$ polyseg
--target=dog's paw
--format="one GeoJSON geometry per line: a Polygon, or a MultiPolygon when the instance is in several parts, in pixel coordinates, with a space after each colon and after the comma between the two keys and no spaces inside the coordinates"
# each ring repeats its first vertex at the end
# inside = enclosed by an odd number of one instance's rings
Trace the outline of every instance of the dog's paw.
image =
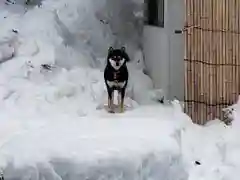
{"type": "Polygon", "coordinates": [[[108,112],[113,114],[114,112],[115,114],[114,110],[109,110],[108,112]]]}
{"type": "Polygon", "coordinates": [[[0,180],[4,180],[4,177],[3,172],[0,172],[0,180]]]}
{"type": "Polygon", "coordinates": [[[118,112],[123,113],[124,113],[124,107],[120,107],[120,111],[118,112]]]}
{"type": "Polygon", "coordinates": [[[111,113],[115,113],[114,108],[110,107],[108,107],[108,112],[111,113]]]}

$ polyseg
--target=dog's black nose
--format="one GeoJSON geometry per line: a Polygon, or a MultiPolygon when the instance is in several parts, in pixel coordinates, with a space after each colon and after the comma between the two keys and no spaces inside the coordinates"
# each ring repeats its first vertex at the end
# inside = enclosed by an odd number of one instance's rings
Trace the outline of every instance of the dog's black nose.
{"type": "Polygon", "coordinates": [[[119,66],[119,62],[116,62],[116,66],[119,66]]]}

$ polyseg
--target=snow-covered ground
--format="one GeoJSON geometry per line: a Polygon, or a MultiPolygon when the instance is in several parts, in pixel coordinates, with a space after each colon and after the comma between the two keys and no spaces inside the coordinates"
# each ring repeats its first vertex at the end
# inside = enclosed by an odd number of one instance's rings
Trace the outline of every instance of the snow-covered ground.
{"type": "MultiPolygon", "coordinates": [[[[96,6],[92,6],[94,1],[64,0],[55,1],[51,0],[46,0],[41,7],[28,10],[19,5],[10,6],[0,2],[0,58],[1,62],[0,69],[0,168],[3,172],[5,179],[58,180],[62,179],[67,180],[103,180],[107,179],[116,180],[153,180],[157,179],[172,180],[238,180],[240,175],[240,143],[237,138],[239,134],[240,111],[238,105],[235,105],[233,126],[226,126],[218,121],[214,121],[203,127],[193,124],[188,116],[182,112],[181,105],[176,101],[163,105],[156,103],[161,97],[161,92],[153,90],[152,80],[143,73],[144,65],[141,52],[137,47],[136,37],[131,38],[131,29],[121,29],[119,37],[113,36],[112,29],[100,23],[98,17],[104,18],[107,22],[109,17],[113,18],[112,12],[105,8],[103,0],[99,0],[96,6]],[[104,65],[104,58],[108,45],[115,44],[128,39],[127,46],[133,61],[129,64],[130,80],[125,104],[127,111],[122,114],[108,114],[102,107],[107,101],[102,69],[104,65]],[[43,63],[51,65],[51,70],[47,70],[42,67],[43,63]],[[97,16],[94,16],[92,12],[96,12],[97,16]],[[100,10],[95,8],[100,6],[100,10]]],[[[112,9],[118,5],[108,4],[112,9]]]]}

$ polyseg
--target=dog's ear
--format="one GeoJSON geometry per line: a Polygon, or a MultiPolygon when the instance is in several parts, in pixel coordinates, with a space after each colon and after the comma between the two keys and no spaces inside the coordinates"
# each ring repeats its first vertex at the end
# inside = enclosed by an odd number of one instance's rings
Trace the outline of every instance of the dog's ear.
{"type": "Polygon", "coordinates": [[[124,53],[125,51],[125,47],[121,47],[121,49],[124,53]]]}
{"type": "Polygon", "coordinates": [[[113,47],[110,46],[108,50],[108,52],[112,52],[114,50],[113,47]]]}

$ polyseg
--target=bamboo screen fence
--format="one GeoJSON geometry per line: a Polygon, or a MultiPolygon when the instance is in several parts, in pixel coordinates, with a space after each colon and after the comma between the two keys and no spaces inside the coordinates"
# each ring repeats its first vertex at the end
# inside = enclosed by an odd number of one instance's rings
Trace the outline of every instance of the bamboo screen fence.
{"type": "Polygon", "coordinates": [[[215,118],[219,118],[223,120],[223,115],[222,108],[223,108],[236,102],[240,91],[240,83],[239,79],[240,75],[240,0],[185,0],[186,6],[185,42],[186,47],[184,60],[185,64],[185,112],[191,116],[195,123],[203,124],[207,121],[215,118]]]}

